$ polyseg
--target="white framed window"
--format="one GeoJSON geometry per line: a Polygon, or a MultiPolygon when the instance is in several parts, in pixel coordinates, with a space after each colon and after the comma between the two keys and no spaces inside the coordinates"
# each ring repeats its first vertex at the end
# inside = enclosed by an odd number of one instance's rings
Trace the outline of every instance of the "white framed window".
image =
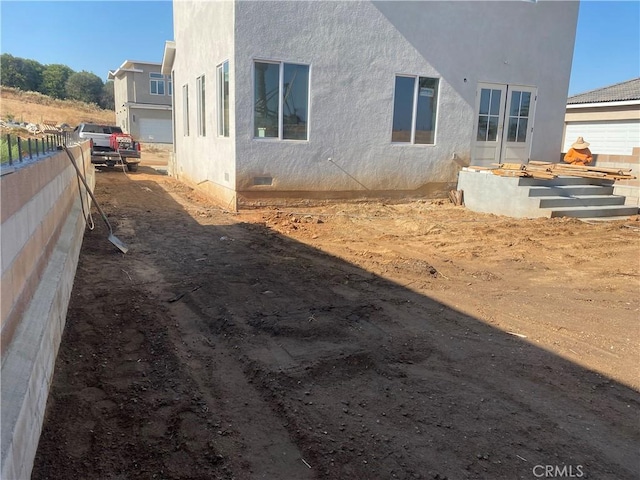
{"type": "Polygon", "coordinates": [[[153,95],[165,95],[165,75],[158,73],[153,73],[153,72],[149,74],[150,78],[150,93],[153,95]]]}
{"type": "Polygon", "coordinates": [[[395,79],[394,102],[392,136],[392,143],[429,144],[435,144],[435,134],[437,113],[438,91],[439,80],[435,78],[404,75],[397,75],[395,79]]]}
{"type": "Polygon", "coordinates": [[[254,138],[272,138],[288,140],[308,140],[309,101],[309,79],[310,69],[309,65],[279,62],[261,61],[254,61],[254,138]]]}
{"type": "Polygon", "coordinates": [[[172,91],[172,87],[173,83],[169,74],[167,77],[168,78],[167,83],[167,88],[169,97],[170,95],[171,97],[173,93],[172,91]]]}
{"type": "Polygon", "coordinates": [[[183,136],[189,136],[189,99],[188,84],[184,84],[182,88],[183,106],[182,113],[183,111],[183,136]]]}
{"type": "Polygon", "coordinates": [[[229,137],[229,62],[227,60],[217,67],[218,86],[218,135],[224,137],[229,137]]]}
{"type": "Polygon", "coordinates": [[[205,93],[205,75],[196,78],[197,113],[197,130],[199,136],[206,136],[206,116],[205,93]]]}

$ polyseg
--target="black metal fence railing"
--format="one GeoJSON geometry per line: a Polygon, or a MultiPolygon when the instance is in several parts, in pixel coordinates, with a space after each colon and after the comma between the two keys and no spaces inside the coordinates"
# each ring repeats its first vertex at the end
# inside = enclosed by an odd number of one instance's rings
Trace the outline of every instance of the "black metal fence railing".
{"type": "Polygon", "coordinates": [[[58,146],[66,145],[77,140],[77,138],[74,132],[61,132],[55,133],[47,134],[38,138],[23,138],[17,135],[6,134],[0,137],[0,166],[12,165],[28,160],[36,159],[41,156],[57,150],[58,146]]]}

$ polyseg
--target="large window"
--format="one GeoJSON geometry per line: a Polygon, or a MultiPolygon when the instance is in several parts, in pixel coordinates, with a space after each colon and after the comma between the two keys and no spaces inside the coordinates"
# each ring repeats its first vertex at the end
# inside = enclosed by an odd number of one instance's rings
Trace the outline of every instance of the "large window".
{"type": "Polygon", "coordinates": [[[206,117],[205,94],[205,76],[203,75],[196,79],[197,109],[197,127],[199,136],[206,136],[206,117]]]}
{"type": "Polygon", "coordinates": [[[229,62],[227,61],[217,67],[218,83],[218,136],[229,137],[229,62]]]}
{"type": "Polygon", "coordinates": [[[183,110],[182,108],[183,116],[183,136],[189,136],[189,101],[188,86],[186,83],[182,88],[183,96],[183,110]]]}
{"type": "Polygon", "coordinates": [[[254,85],[254,137],[259,138],[276,138],[290,140],[308,140],[309,79],[309,66],[297,64],[268,62],[255,62],[254,85]]]}
{"type": "Polygon", "coordinates": [[[419,144],[434,144],[437,109],[438,87],[438,79],[425,77],[411,76],[396,76],[394,102],[392,137],[392,142],[419,144]]]}
{"type": "Polygon", "coordinates": [[[164,75],[159,73],[150,73],[150,93],[154,95],[165,95],[165,86],[164,75]]]}

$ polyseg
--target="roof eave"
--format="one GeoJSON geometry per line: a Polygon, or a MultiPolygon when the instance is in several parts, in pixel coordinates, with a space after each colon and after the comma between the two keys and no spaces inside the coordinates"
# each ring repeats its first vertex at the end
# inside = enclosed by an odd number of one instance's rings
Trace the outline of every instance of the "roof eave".
{"type": "Polygon", "coordinates": [[[165,44],[161,69],[161,73],[165,75],[170,75],[173,68],[174,60],[175,62],[176,45],[175,41],[166,41],[165,44]]]}
{"type": "Polygon", "coordinates": [[[640,98],[635,100],[603,102],[580,103],[574,104],[567,104],[567,109],[590,108],[608,107],[619,106],[627,106],[640,105],[640,98]]]}

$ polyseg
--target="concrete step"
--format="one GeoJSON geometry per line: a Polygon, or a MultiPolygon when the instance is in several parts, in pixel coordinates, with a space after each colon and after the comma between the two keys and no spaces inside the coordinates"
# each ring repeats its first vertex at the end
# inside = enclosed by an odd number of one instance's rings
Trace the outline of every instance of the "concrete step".
{"type": "Polygon", "coordinates": [[[609,186],[585,184],[586,185],[566,185],[544,186],[533,186],[529,187],[529,197],[552,196],[557,196],[570,197],[586,195],[611,195],[613,192],[613,186],[609,186]]]}
{"type": "Polygon", "coordinates": [[[614,184],[612,180],[606,180],[567,176],[558,176],[557,178],[551,179],[537,179],[525,177],[519,179],[519,185],[526,186],[551,186],[574,185],[602,185],[606,186],[614,184]]]}
{"type": "Polygon", "coordinates": [[[550,217],[563,217],[588,218],[624,216],[626,217],[638,214],[638,207],[634,206],[610,205],[603,206],[570,207],[553,208],[550,217]]]}
{"type": "Polygon", "coordinates": [[[579,195],[570,197],[560,196],[536,197],[540,199],[540,208],[565,207],[596,206],[613,205],[624,205],[625,201],[625,197],[616,195],[579,195]]]}

